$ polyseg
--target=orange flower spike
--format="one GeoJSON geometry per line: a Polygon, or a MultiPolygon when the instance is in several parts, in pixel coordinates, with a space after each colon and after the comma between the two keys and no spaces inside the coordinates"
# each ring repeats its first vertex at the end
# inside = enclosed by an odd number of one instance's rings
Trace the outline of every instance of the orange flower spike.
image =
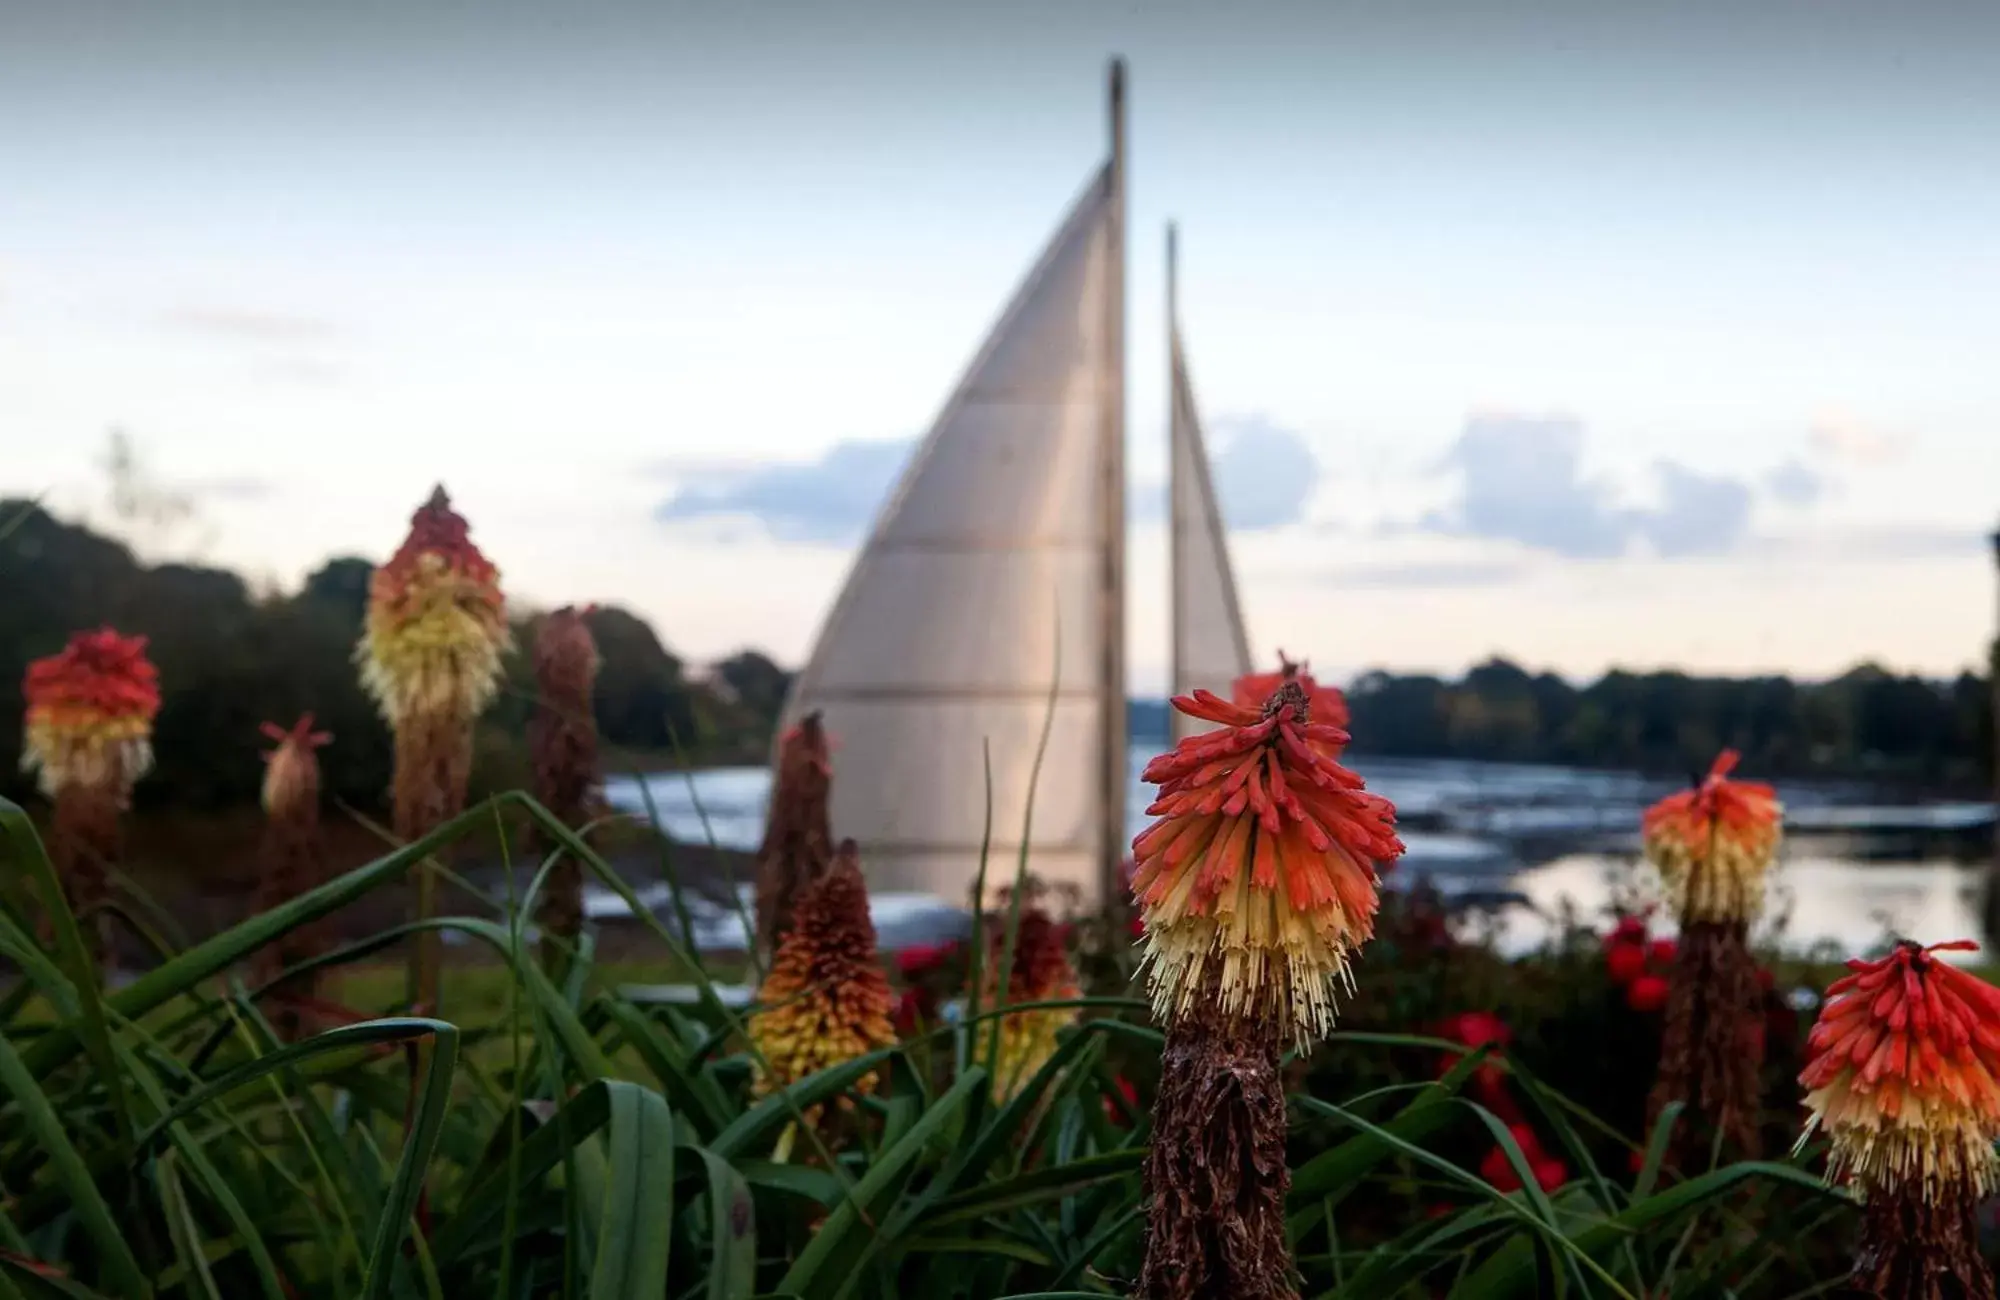
{"type": "Polygon", "coordinates": [[[497,570],[471,541],[468,522],[453,510],[441,486],[412,517],[411,531],[396,554],[372,576],[364,638],[357,650],[364,683],[391,724],[413,716],[475,717],[497,690],[501,656],[511,643],[497,570]]]}
{"type": "Polygon", "coordinates": [[[1294,672],[1258,708],[1200,691],[1172,702],[1181,712],[1219,727],[1190,737],[1148,764],[1142,776],[1161,788],[1147,812],[1160,819],[1135,839],[1133,889],[1143,912],[1151,993],[1160,1018],[1173,1021],[1207,992],[1212,975],[1226,1015],[1273,1017],[1293,1039],[1316,1038],[1331,1029],[1334,1002],[1353,952],[1371,936],[1377,903],[1377,864],[1388,865],[1403,852],[1389,801],[1363,792],[1363,782],[1333,757],[1349,738],[1344,729],[1313,720],[1309,690],[1294,672]]]}
{"type": "MultiPolygon", "coordinates": [[[[876,935],[854,840],[842,842],[830,868],[800,894],[790,931],[785,935],[758,995],[762,1009],[750,1029],[768,1069],[760,1068],[754,1088],[760,1096],[897,1041],[891,1015],[895,1000],[878,956],[876,935]]],[[[857,1082],[854,1091],[867,1092],[875,1086],[872,1074],[857,1082]]],[[[845,1109],[852,1105],[844,1096],[839,1104],[845,1109]]]]}
{"type": "Polygon", "coordinates": [[[1646,857],[1660,873],[1684,921],[1752,919],[1762,909],[1764,876],[1776,856],[1782,834],[1783,809],[1771,785],[1729,779],[1740,757],[1735,750],[1723,750],[1705,779],[1693,788],[1665,797],[1643,812],[1642,833],[1646,857]]]}
{"type": "Polygon", "coordinates": [[[1829,1173],[1853,1179],[1862,1195],[1910,1189],[1932,1197],[1961,1182],[1983,1197],[2000,1187],[2000,1160],[1993,1145],[2000,1131],[2000,990],[1932,956],[1937,952],[1972,950],[1973,943],[1962,941],[1925,948],[1906,941],[1879,962],[1849,961],[1853,973],[1834,983],[1808,1040],[1809,1061],[1800,1077],[1810,1114],[1800,1144],[1821,1128],[1830,1138],[1829,1173]]]}
{"type": "MultiPolygon", "coordinates": [[[[1012,967],[1007,981],[1006,1002],[1010,1005],[1069,1000],[1081,996],[1079,981],[1066,949],[1065,932],[1040,906],[1025,906],[1020,913],[1012,967]]],[[[1057,1051],[1060,1031],[1079,1020],[1077,1007],[1044,1007],[1002,1015],[998,1058],[993,1069],[1000,1096],[1011,1099],[1057,1051]]],[[[992,955],[986,974],[988,1004],[999,1004],[999,969],[1004,949],[1004,926],[997,926],[991,940],[992,955]]]]}
{"type": "MultiPolygon", "coordinates": [[[[1294,664],[1281,649],[1278,653],[1278,672],[1249,672],[1230,685],[1230,701],[1248,708],[1261,711],[1270,694],[1294,678],[1306,689],[1306,701],[1318,725],[1333,726],[1339,730],[1348,730],[1348,699],[1337,686],[1320,686],[1306,669],[1306,664],[1294,664]]],[[[1347,741],[1319,740],[1329,758],[1338,758],[1347,741]]]]}
{"type": "Polygon", "coordinates": [[[22,683],[26,710],[22,763],[24,770],[36,773],[42,790],[51,796],[70,785],[126,791],[151,765],[150,733],[161,704],[157,670],[145,656],[146,637],[124,637],[108,627],[75,634],[60,653],[31,662],[22,683]]]}

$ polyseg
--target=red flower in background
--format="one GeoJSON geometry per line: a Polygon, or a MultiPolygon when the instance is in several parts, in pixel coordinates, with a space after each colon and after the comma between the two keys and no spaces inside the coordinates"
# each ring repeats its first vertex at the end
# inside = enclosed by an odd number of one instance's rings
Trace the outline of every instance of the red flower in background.
{"type": "Polygon", "coordinates": [[[1652,974],[1644,974],[1633,980],[1627,990],[1627,1003],[1634,1011],[1645,1013],[1657,1012],[1665,1006],[1669,995],[1669,986],[1667,980],[1660,976],[1652,974]]]}
{"type": "Polygon", "coordinates": [[[157,671],[145,655],[146,637],[124,637],[109,627],[75,634],[60,653],[33,661],[27,667],[22,692],[26,707],[22,762],[26,771],[37,773],[43,790],[52,796],[68,785],[99,787],[123,797],[133,782],[151,766],[150,733],[161,704],[157,671]]]}
{"type": "MultiPolygon", "coordinates": [[[[1565,1163],[1545,1152],[1533,1128],[1523,1122],[1509,1125],[1509,1132],[1527,1164],[1538,1186],[1545,1192],[1552,1192],[1567,1182],[1569,1176],[1565,1163]]],[[[1479,1172],[1482,1178],[1497,1190],[1504,1192],[1520,1190],[1524,1184],[1503,1146],[1496,1144],[1481,1161],[1479,1172]]]]}
{"type": "Polygon", "coordinates": [[[916,988],[907,988],[902,993],[892,1014],[892,1022],[899,1038],[906,1039],[917,1033],[925,1023],[934,1018],[934,998],[924,990],[916,988]]]}
{"type": "Polygon", "coordinates": [[[895,955],[896,966],[900,975],[908,982],[942,968],[953,956],[957,947],[955,943],[917,944],[899,950],[895,955]]]}
{"type": "MultiPolygon", "coordinates": [[[[1139,1107],[1139,1099],[1136,1087],[1131,1080],[1119,1075],[1115,1080],[1115,1085],[1127,1108],[1135,1112],[1139,1107]]],[[[1110,1095],[1106,1095],[1102,1098],[1107,1121],[1120,1126],[1130,1126],[1125,1111],[1121,1109],[1110,1095]]]]}
{"type": "Polygon", "coordinates": [[[1618,943],[1608,948],[1605,954],[1607,971],[1613,982],[1621,986],[1629,985],[1646,971],[1646,951],[1637,945],[1628,943],[1618,943]]]}
{"type": "Polygon", "coordinates": [[[1523,1184],[1505,1150],[1497,1145],[1491,1148],[1480,1164],[1479,1173],[1483,1180],[1500,1192],[1510,1192],[1520,1190],[1523,1184]]]}
{"type": "Polygon", "coordinates": [[[1671,966],[1677,957],[1678,947],[1676,940],[1669,938],[1661,938],[1651,942],[1648,951],[1648,956],[1654,965],[1671,966]]]}
{"type": "MultiPolygon", "coordinates": [[[[1463,1012],[1447,1020],[1440,1035],[1474,1048],[1490,1046],[1500,1048],[1511,1042],[1511,1029],[1494,1013],[1483,1011],[1463,1012]]],[[[1479,1066],[1473,1076],[1473,1087],[1483,1098],[1490,1099],[1503,1095],[1507,1071],[1496,1061],[1497,1051],[1479,1066]]],[[[1455,1053],[1446,1053],[1440,1061],[1439,1076],[1448,1072],[1461,1057],[1455,1053]]]]}

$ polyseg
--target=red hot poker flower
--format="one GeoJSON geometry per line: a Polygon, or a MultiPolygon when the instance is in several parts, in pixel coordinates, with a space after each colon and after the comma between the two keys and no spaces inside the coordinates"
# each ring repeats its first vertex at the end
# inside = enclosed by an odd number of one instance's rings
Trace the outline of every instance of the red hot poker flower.
{"type": "Polygon", "coordinates": [[[1771,785],[1728,779],[1740,759],[1735,750],[1723,750],[1706,778],[1693,788],[1661,799],[1643,813],[1642,832],[1647,859],[1658,869],[1676,903],[1683,922],[1705,920],[1730,921],[1752,919],[1762,907],[1764,873],[1775,858],[1782,831],[1782,808],[1771,785]]]}
{"type": "Polygon", "coordinates": [[[75,634],[60,653],[31,662],[22,685],[26,708],[23,767],[37,773],[42,790],[52,796],[70,784],[100,788],[122,797],[151,764],[150,733],[161,704],[157,671],[145,655],[146,637],[124,637],[109,627],[75,634]]]}
{"type": "Polygon", "coordinates": [[[331,733],[312,730],[313,715],[305,712],[289,730],[269,722],[261,724],[260,732],[277,745],[265,755],[266,771],[261,793],[262,805],[268,814],[282,815],[318,798],[320,783],[319,767],[314,751],[330,742],[331,733]]]}
{"type": "Polygon", "coordinates": [[[1822,1127],[1831,1141],[1830,1170],[1836,1176],[1851,1176],[1864,1196],[1883,1190],[1919,1189],[1927,1197],[1967,1184],[1981,1197],[2000,1187],[2000,1162],[1992,1145],[2000,1135],[2000,990],[1932,956],[1935,952],[1972,950],[1977,945],[1963,941],[1924,947],[1905,942],[1880,961],[1849,961],[1849,975],[1833,983],[1808,1041],[1809,1062],[1800,1078],[1810,1115],[1801,1142],[1822,1127]]]}
{"type": "MultiPolygon", "coordinates": [[[[1293,663],[1279,651],[1281,668],[1275,672],[1248,674],[1237,679],[1232,688],[1232,703],[1239,706],[1259,709],[1286,680],[1296,679],[1306,693],[1311,716],[1316,723],[1347,730],[1350,723],[1350,710],[1343,692],[1339,688],[1319,685],[1303,663],[1293,663]]],[[[1322,741],[1331,757],[1338,758],[1345,744],[1322,741]]]]}
{"type": "Polygon", "coordinates": [[[475,718],[497,689],[501,657],[511,642],[498,571],[471,540],[468,521],[453,510],[441,485],[412,517],[410,532],[393,557],[372,575],[364,639],[357,651],[364,683],[392,726],[414,717],[475,718]]]}
{"type": "Polygon", "coordinates": [[[1220,727],[1188,738],[1147,766],[1142,778],[1161,787],[1148,812],[1159,819],[1135,840],[1135,892],[1144,912],[1154,1008],[1169,1022],[1183,1015],[1214,979],[1225,1016],[1269,1017],[1294,1037],[1319,1037],[1331,1028],[1335,993],[1348,978],[1348,957],[1371,936],[1378,903],[1376,863],[1390,863],[1403,852],[1390,801],[1365,792],[1363,780],[1325,752],[1348,741],[1346,731],[1312,719],[1307,694],[1298,680],[1286,680],[1260,709],[1230,703],[1204,690],[1173,700],[1175,709],[1220,727]]]}

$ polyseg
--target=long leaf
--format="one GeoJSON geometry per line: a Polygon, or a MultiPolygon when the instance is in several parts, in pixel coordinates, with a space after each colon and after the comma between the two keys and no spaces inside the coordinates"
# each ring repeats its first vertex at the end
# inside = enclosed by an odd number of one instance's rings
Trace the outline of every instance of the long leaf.
{"type": "Polygon", "coordinates": [[[975,1066],[957,1079],[953,1086],[934,1103],[898,1143],[879,1153],[855,1187],[852,1196],[836,1208],[782,1278],[778,1290],[794,1292],[806,1300],[834,1300],[849,1293],[859,1279],[868,1254],[880,1245],[869,1217],[875,1213],[881,1196],[901,1179],[925,1148],[987,1082],[985,1072],[975,1066]]]}
{"type": "MultiPolygon", "coordinates": [[[[1709,1172],[1639,1201],[1617,1215],[1595,1222],[1570,1236],[1567,1243],[1580,1256],[1599,1258],[1637,1232],[1695,1209],[1743,1183],[1755,1179],[1767,1179],[1804,1188],[1831,1199],[1841,1198],[1818,1178],[1789,1165],[1766,1162],[1742,1162],[1709,1172]]],[[[1453,1295],[1489,1300],[1533,1293],[1537,1282],[1533,1248],[1527,1238],[1515,1237],[1456,1288],[1453,1295]]]]}
{"type": "Polygon", "coordinates": [[[0,1034],[0,1093],[18,1107],[29,1130],[48,1159],[77,1216],[97,1246],[111,1286],[123,1297],[147,1297],[153,1292],[128,1241],[103,1198],[84,1159],[71,1141],[67,1128],[21,1056],[4,1034],[0,1034]]]}
{"type": "Polygon", "coordinates": [[[886,1047],[837,1066],[830,1067],[789,1085],[783,1092],[767,1097],[740,1116],[707,1145],[718,1154],[729,1160],[745,1154],[762,1140],[774,1136],[797,1112],[843,1093],[861,1078],[877,1069],[897,1050],[886,1047]]]}
{"type": "Polygon", "coordinates": [[[44,909],[53,922],[58,953],[74,989],[81,1012],[74,1022],[106,1093],[122,1136],[131,1137],[133,1120],[124,1082],[111,1047],[109,1027],[99,988],[100,973],[91,960],[78,925],[53,866],[29,818],[20,807],[0,797],[0,828],[12,845],[14,854],[43,898],[44,909]]]}
{"type": "MultiPolygon", "coordinates": [[[[134,1021],[231,966],[292,929],[337,910],[407,873],[415,863],[479,825],[490,813],[486,804],[448,821],[429,834],[385,856],[252,917],[143,974],[104,1000],[109,1013],[134,1021]]],[[[77,1051],[77,1030],[64,1023],[42,1037],[22,1054],[31,1072],[43,1076],[77,1051]]]]}
{"type": "Polygon", "coordinates": [[[410,1041],[446,1032],[456,1039],[457,1027],[443,1021],[419,1017],[395,1017],[340,1027],[250,1060],[205,1083],[150,1126],[135,1142],[131,1160],[135,1163],[144,1159],[165,1133],[168,1126],[242,1086],[317,1055],[363,1046],[410,1041]]]}
{"type": "Polygon", "coordinates": [[[364,1300],[380,1300],[389,1295],[401,1250],[443,1122],[457,1058],[459,1034],[455,1026],[437,1021],[431,1051],[423,1055],[423,1070],[417,1102],[415,1120],[405,1141],[375,1234],[366,1273],[364,1300]]]}
{"type": "Polygon", "coordinates": [[[754,1295],[757,1242],[754,1205],[746,1178],[721,1157],[704,1148],[697,1148],[708,1174],[712,1241],[706,1300],[749,1300],[754,1295]]]}
{"type": "Polygon", "coordinates": [[[598,1231],[597,1251],[588,1294],[595,1300],[659,1300],[665,1291],[672,1235],[669,1227],[673,1212],[674,1144],[672,1114],[659,1093],[633,1086],[613,1093],[608,1139],[611,1150],[608,1187],[598,1231]]]}

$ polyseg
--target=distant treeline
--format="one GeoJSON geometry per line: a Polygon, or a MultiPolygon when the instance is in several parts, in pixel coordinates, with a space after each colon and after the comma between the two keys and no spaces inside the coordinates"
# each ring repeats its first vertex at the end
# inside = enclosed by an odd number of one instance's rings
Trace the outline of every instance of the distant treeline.
{"type": "MultiPolygon", "coordinates": [[[[165,697],[155,732],[156,769],[137,789],[140,803],[209,809],[254,801],[261,777],[259,724],[312,711],[337,742],[322,756],[332,792],[357,807],[376,809],[389,780],[390,736],[358,684],[353,656],[361,631],[372,564],[359,558],[332,559],[292,594],[255,594],[231,571],[178,564],[144,565],[120,542],[53,518],[22,501],[0,500],[0,614],[0,792],[21,800],[29,791],[19,768],[22,675],[29,660],[58,650],[72,631],[106,624],[148,636],[165,697]]],[[[1679,773],[1703,768],[1722,746],[1740,749],[1750,775],[1864,777],[1972,794],[1991,789],[1992,715],[1986,680],[1968,673],[1947,681],[1895,675],[1868,664],[1825,682],[1614,671],[1585,686],[1494,659],[1456,680],[1370,671],[1349,688],[1356,753],[1556,763],[1679,773]]],[[[589,618],[603,658],[596,700],[599,727],[617,762],[707,764],[763,761],[791,675],[754,650],[741,652],[695,678],[643,620],[614,606],[589,618]]],[[[516,649],[500,699],[482,719],[473,781],[480,791],[526,784],[524,731],[534,695],[528,656],[516,649]]],[[[1129,711],[1134,738],[1165,737],[1165,703],[1139,699],[1129,711]]],[[[535,619],[526,614],[515,624],[517,647],[531,646],[535,619]]]]}
{"type": "MultiPolygon", "coordinates": [[[[260,722],[288,723],[309,710],[336,741],[322,756],[326,780],[336,796],[364,810],[377,808],[390,779],[390,736],[357,680],[353,651],[360,637],[373,564],[360,558],[336,558],[311,575],[296,594],[254,594],[234,572],[179,564],[144,565],[122,544],[85,528],[60,522],[21,500],[0,500],[0,791],[20,801],[29,785],[19,769],[23,673],[32,659],[59,651],[72,631],[106,624],[149,637],[149,652],[160,671],[163,701],[154,736],[156,766],[134,795],[141,804],[213,809],[255,801],[262,774],[260,722]]],[[[723,662],[705,680],[694,679],[641,618],[608,606],[589,617],[603,660],[596,697],[597,720],[607,745],[650,764],[762,761],[790,676],[762,655],[745,651],[723,662]]],[[[525,727],[533,702],[531,615],[515,621],[516,651],[507,660],[507,683],[479,727],[474,782],[482,790],[526,784],[525,727]]]]}
{"type": "MultiPolygon", "coordinates": [[[[1967,673],[1947,681],[1896,675],[1872,665],[1861,665],[1829,681],[1801,682],[1782,677],[1722,678],[1614,671],[1581,688],[1552,673],[1535,674],[1496,658],[1455,679],[1372,671],[1355,680],[1348,692],[1355,752],[1378,755],[1556,763],[1676,774],[1703,769],[1723,746],[1741,750],[1747,775],[1864,777],[1946,792],[1981,793],[1991,790],[1993,719],[1987,679],[1967,673]]],[[[1134,702],[1134,735],[1165,735],[1165,702],[1134,702]]]]}

